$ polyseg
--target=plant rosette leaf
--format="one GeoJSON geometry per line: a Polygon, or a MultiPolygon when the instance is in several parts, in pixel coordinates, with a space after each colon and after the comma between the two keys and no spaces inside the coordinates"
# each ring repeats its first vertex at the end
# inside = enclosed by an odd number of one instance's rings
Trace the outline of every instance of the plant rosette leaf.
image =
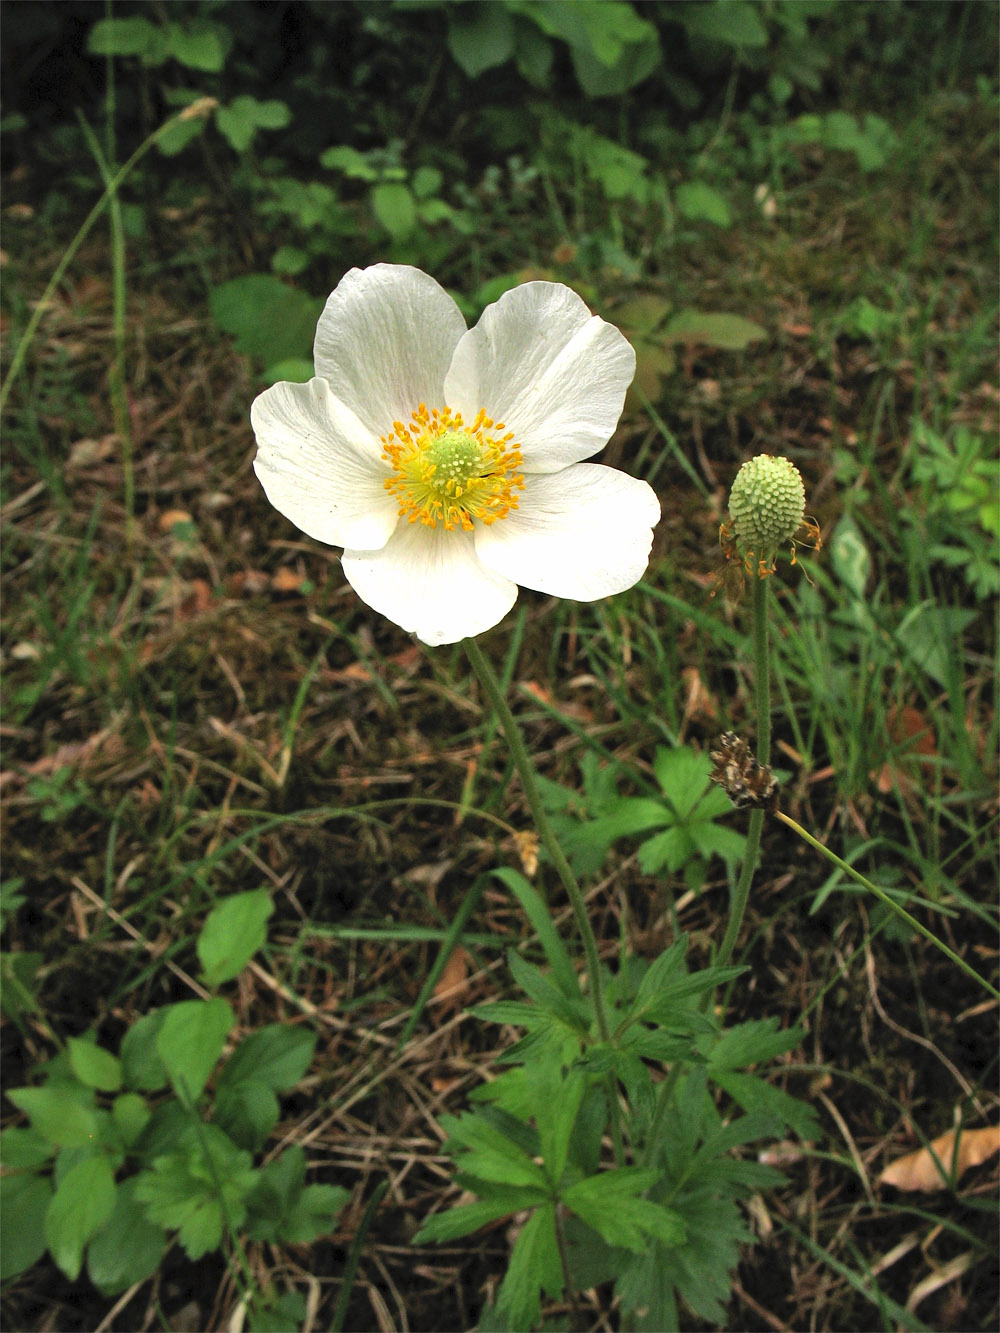
{"type": "Polygon", "coordinates": [[[16,1088],[6,1092],[10,1101],[27,1115],[33,1129],[49,1141],[62,1147],[83,1146],[93,1141],[97,1132],[97,1119],[95,1109],[80,1102],[79,1088],[58,1083],[52,1083],[42,1088],[16,1088]]]}
{"type": "Polygon", "coordinates": [[[256,890],[235,895],[220,902],[209,912],[197,940],[196,948],[205,984],[213,988],[236,977],[265,942],[267,922],[275,909],[271,896],[266,890],[256,890]]]}
{"type": "Polygon", "coordinates": [[[304,1075],[312,1060],[317,1036],[305,1028],[279,1024],[266,1025],[243,1040],[230,1057],[219,1078],[219,1089],[233,1087],[241,1083],[252,1082],[264,1084],[277,1094],[293,1090],[304,1075]]]}
{"type": "Polygon", "coordinates": [[[51,1182],[47,1176],[24,1173],[0,1176],[0,1280],[4,1281],[25,1271],[40,1259],[47,1247],[45,1220],[53,1194],[51,1182]]]}
{"type": "Polygon", "coordinates": [[[60,1181],[48,1206],[45,1219],[45,1236],[53,1260],[70,1281],[76,1281],[81,1269],[84,1247],[109,1218],[114,1210],[116,1193],[115,1181],[110,1164],[104,1156],[96,1155],[74,1165],[60,1181]]]}
{"type": "Polygon", "coordinates": [[[171,1085],[181,1101],[192,1105],[201,1094],[218,1060],[235,1019],[229,1004],[220,997],[207,1001],[185,1001],[169,1007],[156,1040],[157,1050],[167,1070],[171,1085]]]}
{"type": "Polygon", "coordinates": [[[150,1220],[135,1195],[138,1177],[133,1177],[119,1185],[112,1214],[91,1240],[87,1250],[87,1271],[92,1282],[104,1296],[116,1295],[137,1283],[143,1282],[155,1272],[161,1261],[166,1247],[166,1233],[160,1225],[150,1220]]]}
{"type": "Polygon", "coordinates": [[[67,1043],[71,1068],[81,1083],[88,1087],[107,1092],[117,1092],[122,1085],[122,1074],[120,1061],[110,1053],[92,1042],[76,1038],[70,1038],[67,1043]]]}
{"type": "Polygon", "coordinates": [[[190,1259],[196,1260],[220,1245],[225,1227],[239,1228],[246,1217],[248,1196],[257,1183],[260,1173],[253,1169],[251,1155],[238,1148],[221,1129],[208,1123],[186,1139],[184,1150],[158,1157],[151,1168],[137,1176],[135,1198],[146,1206],[146,1215],[152,1221],[178,1232],[178,1239],[190,1259]]]}
{"type": "Polygon", "coordinates": [[[157,1040],[168,1012],[168,1006],[152,1011],[136,1021],[125,1034],[121,1042],[120,1055],[124,1083],[128,1088],[138,1091],[158,1091],[166,1087],[169,1081],[167,1070],[157,1050],[157,1040]]]}

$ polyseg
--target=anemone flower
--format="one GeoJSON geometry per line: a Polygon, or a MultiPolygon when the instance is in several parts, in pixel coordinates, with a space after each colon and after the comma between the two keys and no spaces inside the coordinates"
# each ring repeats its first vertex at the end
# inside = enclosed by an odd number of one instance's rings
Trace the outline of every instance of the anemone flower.
{"type": "Polygon", "coordinates": [[[634,349],[615,327],[592,315],[580,297],[562,284],[532,281],[505,293],[469,331],[457,304],[433,278],[410,266],[381,264],[348,272],[330,296],[317,326],[314,350],[316,377],[307,383],[276,383],[255,400],[250,414],[258,446],[254,469],[271,503],[304,533],[341,548],[343,572],[362,601],[430,645],[447,644],[482,633],[499,622],[516,600],[518,585],[574,601],[593,601],[633,586],[646,569],[659,506],[651,486],[610,467],[583,462],[603,448],[616,426],[635,367],[634,349]]]}

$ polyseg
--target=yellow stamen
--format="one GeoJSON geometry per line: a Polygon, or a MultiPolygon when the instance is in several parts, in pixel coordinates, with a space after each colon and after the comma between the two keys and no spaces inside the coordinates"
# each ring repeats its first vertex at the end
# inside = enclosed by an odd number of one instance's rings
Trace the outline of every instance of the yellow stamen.
{"type": "Polygon", "coordinates": [[[433,528],[440,522],[446,530],[460,528],[471,532],[477,520],[487,526],[507,516],[518,505],[517,490],[524,487],[524,477],[516,471],[523,459],[511,433],[503,434],[505,423],[492,421],[481,408],[471,426],[466,426],[460,413],[454,413],[447,407],[430,410],[421,402],[408,424],[396,421],[390,434],[382,437],[383,455],[394,471],[383,485],[398,501],[400,515],[433,528]]]}

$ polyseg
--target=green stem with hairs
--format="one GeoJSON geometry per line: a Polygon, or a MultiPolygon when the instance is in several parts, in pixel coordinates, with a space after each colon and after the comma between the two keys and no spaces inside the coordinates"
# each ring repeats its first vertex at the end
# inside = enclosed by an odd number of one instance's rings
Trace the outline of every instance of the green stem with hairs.
{"type": "Polygon", "coordinates": [[[473,637],[463,641],[470,662],[493,708],[503,730],[539,835],[547,850],[569,898],[583,945],[589,982],[599,1034],[602,1041],[608,1043],[611,1037],[605,1010],[600,975],[597,943],[588,917],[582,892],[558,841],[553,833],[537,787],[533,765],[515,719],[492,667],[473,637]]]}
{"type": "Polygon", "coordinates": [[[775,810],[774,815],[806,842],[874,895],[893,912],[936,947],[995,998],[1000,999],[1000,992],[996,989],[941,940],[896,902],[882,889],[869,880],[825,846],[794,820],[779,810],[775,810]]]}

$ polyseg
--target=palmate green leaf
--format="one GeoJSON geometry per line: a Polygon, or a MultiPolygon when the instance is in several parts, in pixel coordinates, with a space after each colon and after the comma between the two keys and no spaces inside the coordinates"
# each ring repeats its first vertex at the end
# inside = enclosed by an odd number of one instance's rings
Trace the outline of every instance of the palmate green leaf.
{"type": "Polygon", "coordinates": [[[121,1088],[122,1078],[120,1061],[109,1052],[92,1042],[76,1038],[69,1038],[67,1044],[70,1064],[74,1074],[86,1086],[103,1091],[114,1092],[121,1088]]]}
{"type": "Polygon", "coordinates": [[[712,1043],[705,1043],[702,1048],[711,1069],[741,1069],[769,1060],[796,1048],[806,1037],[805,1030],[799,1027],[779,1030],[777,1017],[748,1021],[729,1028],[712,1043]]]}
{"type": "Polygon", "coordinates": [[[684,865],[696,851],[695,845],[686,827],[679,825],[668,829],[643,842],[638,850],[638,861],[641,872],[647,875],[654,875],[665,869],[670,873],[674,873],[684,865]]]}
{"type": "MultiPolygon", "coordinates": [[[[526,1080],[532,1094],[531,1113],[537,1123],[542,1157],[550,1180],[558,1184],[565,1169],[572,1132],[587,1086],[587,1081],[581,1070],[564,1071],[554,1063],[531,1063],[525,1068],[526,1080]]],[[[463,1169],[472,1169],[467,1162],[463,1162],[463,1169]]]]}
{"type": "Polygon", "coordinates": [[[548,1203],[535,1211],[522,1228],[512,1252],[507,1272],[497,1296],[497,1312],[507,1320],[507,1327],[514,1329],[530,1329],[538,1322],[541,1308],[540,1295],[543,1290],[554,1299],[562,1294],[563,1279],[556,1238],[554,1204],[548,1203]]]}
{"type": "Polygon", "coordinates": [[[562,1193],[561,1201],[610,1245],[640,1251],[648,1247],[648,1237],[656,1237],[665,1243],[675,1245],[685,1243],[686,1233],[683,1222],[676,1213],[642,1196],[658,1179],[659,1171],[640,1168],[620,1168],[612,1171],[605,1171],[578,1182],[562,1193]]]}
{"type": "Polygon", "coordinates": [[[240,95],[227,105],[219,107],[216,112],[216,126],[236,152],[242,153],[248,149],[259,129],[277,129],[286,127],[291,122],[291,111],[285,102],[274,99],[262,101],[247,95],[240,95]]]}
{"type": "Polygon", "coordinates": [[[147,1217],[165,1227],[178,1230],[178,1239],[190,1259],[198,1259],[221,1243],[225,1224],[235,1229],[241,1226],[247,1211],[247,1198],[258,1183],[259,1173],[253,1169],[250,1154],[237,1148],[223,1131],[214,1125],[206,1124],[185,1141],[183,1150],[156,1158],[151,1169],[141,1172],[136,1179],[135,1198],[145,1205],[147,1217]]]}
{"type": "Polygon", "coordinates": [[[48,1206],[45,1218],[45,1237],[54,1262],[71,1281],[75,1281],[80,1274],[84,1247],[109,1218],[114,1210],[116,1193],[114,1177],[108,1160],[100,1155],[95,1155],[73,1166],[60,1181],[48,1206]]]}
{"type": "Polygon", "coordinates": [[[219,1078],[219,1088],[231,1087],[243,1082],[261,1082],[276,1093],[285,1093],[295,1088],[311,1064],[316,1044],[316,1034],[305,1028],[279,1023],[265,1026],[242,1041],[228,1061],[219,1078]]]}
{"type": "MultiPolygon", "coordinates": [[[[692,842],[700,855],[706,859],[713,855],[717,855],[728,863],[740,862],[745,852],[746,838],[734,830],[708,821],[695,820],[688,824],[688,832],[692,842]]],[[[720,791],[720,795],[726,800],[725,794],[720,791]]]]}
{"type": "Polygon", "coordinates": [[[231,33],[226,26],[203,19],[195,19],[183,24],[171,22],[166,25],[165,38],[167,53],[185,67],[203,72],[217,72],[222,69],[232,41],[231,33]]]}
{"type": "Polygon", "coordinates": [[[745,1112],[762,1112],[781,1121],[800,1137],[807,1140],[816,1140],[822,1134],[815,1110],[804,1102],[756,1076],[727,1069],[715,1069],[710,1066],[710,1075],[714,1082],[724,1089],[745,1112]]]}
{"type": "Polygon", "coordinates": [[[275,909],[271,896],[266,890],[255,890],[234,895],[223,900],[210,910],[198,937],[196,947],[205,984],[213,988],[236,977],[265,941],[267,922],[275,909]]]}
{"type": "Polygon", "coordinates": [[[435,1215],[427,1219],[413,1238],[413,1243],[420,1244],[430,1241],[442,1243],[454,1240],[471,1233],[493,1221],[536,1206],[544,1202],[547,1194],[534,1188],[492,1185],[487,1196],[471,1204],[463,1205],[435,1215]]]}
{"type": "Polygon", "coordinates": [[[340,1186],[317,1183],[303,1189],[294,1207],[280,1225],[277,1238],[291,1244],[302,1244],[309,1243],[333,1231],[339,1215],[351,1198],[350,1191],[340,1186]]]}
{"type": "Polygon", "coordinates": [[[673,748],[657,747],[654,758],[654,774],[673,811],[680,816],[686,816],[693,810],[708,788],[712,764],[708,755],[682,746],[673,748]]]}
{"type": "Polygon", "coordinates": [[[49,1141],[62,1147],[82,1146],[91,1143],[97,1135],[97,1119],[95,1110],[83,1104],[75,1088],[56,1083],[39,1088],[17,1088],[6,1091],[10,1101],[27,1115],[33,1129],[49,1141]]]}
{"type": "Polygon", "coordinates": [[[135,1197],[136,1176],[119,1185],[112,1214],[90,1242],[87,1251],[87,1271],[92,1282],[104,1296],[116,1295],[136,1283],[144,1281],[156,1271],[166,1249],[166,1235],[162,1227],[148,1219],[144,1210],[135,1197]]]}
{"type": "Polygon", "coordinates": [[[4,1281],[26,1270],[39,1260],[46,1249],[45,1219],[52,1196],[52,1186],[47,1176],[24,1173],[3,1175],[0,1179],[0,1280],[4,1281]]]}
{"type": "Polygon", "coordinates": [[[524,959],[514,950],[510,949],[507,954],[507,961],[516,983],[540,1009],[558,1019],[568,1027],[583,1032],[588,1031],[589,1021],[582,1001],[573,1002],[550,980],[538,969],[524,959]]]}
{"type": "Polygon", "coordinates": [[[234,1023],[234,1015],[228,1003],[219,997],[208,1001],[184,1001],[169,1007],[156,1040],[157,1050],[167,1070],[171,1085],[181,1100],[194,1103],[201,1094],[220,1056],[227,1037],[234,1023]]]}

